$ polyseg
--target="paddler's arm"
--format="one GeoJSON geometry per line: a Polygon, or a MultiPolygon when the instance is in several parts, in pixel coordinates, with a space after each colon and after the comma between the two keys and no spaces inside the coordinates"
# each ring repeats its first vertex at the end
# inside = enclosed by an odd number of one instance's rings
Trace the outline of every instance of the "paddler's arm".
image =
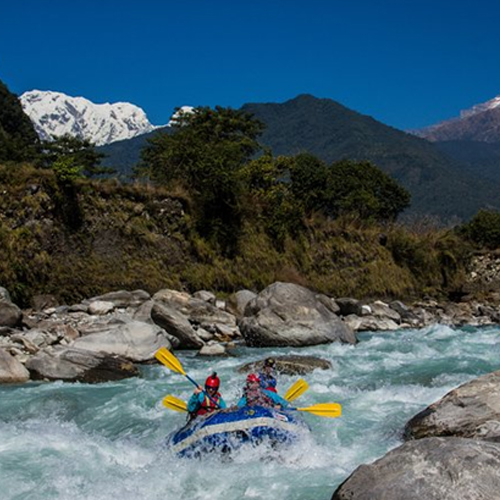
{"type": "Polygon", "coordinates": [[[196,392],[194,393],[193,393],[188,402],[187,408],[189,413],[193,413],[197,412],[201,405],[203,401],[202,397],[200,402],[200,394],[202,394],[203,393],[196,392]]]}
{"type": "Polygon", "coordinates": [[[267,390],[262,391],[271,399],[272,399],[275,404],[285,408],[288,406],[288,402],[283,398],[273,391],[267,390]]]}
{"type": "Polygon", "coordinates": [[[222,409],[226,409],[227,407],[226,403],[225,402],[222,397],[220,397],[218,403],[219,408],[222,409]]]}
{"type": "Polygon", "coordinates": [[[247,405],[247,400],[245,396],[244,396],[238,401],[237,406],[239,408],[243,407],[247,405]]]}

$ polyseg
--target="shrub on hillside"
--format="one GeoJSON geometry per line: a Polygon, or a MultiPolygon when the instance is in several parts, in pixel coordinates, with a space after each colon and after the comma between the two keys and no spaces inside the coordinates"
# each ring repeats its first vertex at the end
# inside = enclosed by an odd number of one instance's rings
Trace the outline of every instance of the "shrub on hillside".
{"type": "Polygon", "coordinates": [[[474,216],[470,222],[464,225],[459,229],[459,233],[471,241],[479,245],[492,249],[499,248],[500,246],[500,212],[481,210],[474,216]]]}

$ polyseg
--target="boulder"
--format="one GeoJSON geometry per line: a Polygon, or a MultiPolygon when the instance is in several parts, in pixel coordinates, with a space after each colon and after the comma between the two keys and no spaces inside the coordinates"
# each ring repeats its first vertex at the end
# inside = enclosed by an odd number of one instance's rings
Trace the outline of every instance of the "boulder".
{"type": "Polygon", "coordinates": [[[210,304],[215,305],[216,301],[216,296],[212,292],[204,290],[199,290],[201,291],[198,291],[193,294],[193,298],[194,298],[207,302],[212,303],[210,304]]]}
{"type": "Polygon", "coordinates": [[[55,307],[59,305],[57,298],[53,295],[49,294],[41,294],[35,295],[32,299],[32,306],[35,311],[42,311],[48,308],[55,307]]]}
{"type": "Polygon", "coordinates": [[[114,310],[115,306],[113,302],[98,300],[92,300],[88,306],[88,313],[94,315],[104,315],[108,314],[114,310]]]}
{"type": "Polygon", "coordinates": [[[9,301],[5,300],[0,300],[0,327],[14,327],[20,324],[22,317],[22,312],[20,308],[16,305],[9,301]]]}
{"type": "Polygon", "coordinates": [[[227,355],[226,348],[222,345],[212,341],[203,346],[198,353],[197,356],[223,356],[227,355]]]}
{"type": "Polygon", "coordinates": [[[345,482],[341,484],[332,496],[332,500],[470,500],[474,499],[489,500],[498,500],[500,489],[500,444],[477,440],[457,438],[428,438],[409,442],[389,452],[385,456],[371,464],[358,467],[345,482]]]}
{"type": "Polygon", "coordinates": [[[131,321],[126,323],[117,325],[111,325],[105,330],[78,338],[72,343],[73,348],[95,352],[101,352],[111,356],[113,355],[120,356],[134,362],[143,362],[153,360],[155,352],[161,347],[172,348],[169,337],[163,329],[158,326],[136,321],[131,321]]]}
{"type": "Polygon", "coordinates": [[[0,349],[0,383],[23,383],[29,380],[30,376],[28,371],[23,364],[18,361],[15,357],[2,349],[0,349]]]}
{"type": "Polygon", "coordinates": [[[11,297],[8,291],[8,290],[3,287],[0,286],[0,301],[12,302],[11,297]]]}
{"type": "Polygon", "coordinates": [[[155,324],[158,325],[162,328],[169,334],[177,338],[179,342],[179,348],[184,349],[200,349],[204,343],[198,336],[185,315],[168,305],[160,302],[155,302],[151,310],[151,317],[155,324]]]}
{"type": "Polygon", "coordinates": [[[353,314],[357,316],[362,316],[363,313],[362,304],[359,300],[353,298],[345,297],[343,298],[339,298],[335,300],[336,303],[339,308],[338,314],[341,316],[347,316],[353,314]]]}
{"type": "Polygon", "coordinates": [[[97,352],[71,347],[56,346],[45,349],[29,359],[26,365],[33,378],[38,379],[77,381],[89,383],[105,382],[111,380],[118,380],[138,375],[139,371],[131,362],[121,356],[112,356],[102,352],[97,352]]]}
{"type": "Polygon", "coordinates": [[[129,307],[136,308],[145,302],[151,299],[151,297],[149,293],[143,290],[128,291],[124,290],[120,290],[107,293],[103,295],[84,301],[89,304],[96,301],[111,302],[115,308],[127,308],[129,307]]]}
{"type": "Polygon", "coordinates": [[[365,316],[359,317],[355,315],[349,315],[344,318],[344,322],[352,329],[357,332],[370,331],[392,331],[396,330],[400,328],[400,326],[392,320],[387,318],[383,318],[372,316],[365,316]]]}
{"type": "Polygon", "coordinates": [[[239,321],[240,330],[247,344],[254,347],[269,346],[302,346],[322,344],[337,341],[346,342],[354,344],[356,340],[354,333],[329,307],[325,306],[325,298],[299,285],[278,282],[269,286],[247,304],[244,317],[239,321]]]}
{"type": "Polygon", "coordinates": [[[494,440],[500,441],[500,370],[472,380],[451,391],[440,400],[434,403],[411,419],[405,426],[405,438],[421,438],[431,436],[454,436],[470,438],[494,440]]]}
{"type": "MultiPolygon", "coordinates": [[[[290,375],[302,375],[310,373],[316,369],[329,370],[332,366],[330,362],[313,356],[305,356],[289,355],[287,356],[273,356],[273,358],[276,362],[275,371],[281,374],[290,375]]],[[[265,359],[259,361],[245,364],[237,370],[241,373],[258,372],[262,371],[265,359]]]]}
{"type": "Polygon", "coordinates": [[[230,296],[227,302],[227,310],[234,315],[239,318],[244,316],[245,309],[247,304],[253,299],[257,296],[257,294],[249,290],[244,289],[234,293],[230,296]]]}
{"type": "Polygon", "coordinates": [[[397,311],[393,309],[387,304],[382,301],[378,300],[370,304],[373,316],[384,319],[389,319],[393,321],[398,324],[402,323],[401,322],[401,315],[397,311]]]}

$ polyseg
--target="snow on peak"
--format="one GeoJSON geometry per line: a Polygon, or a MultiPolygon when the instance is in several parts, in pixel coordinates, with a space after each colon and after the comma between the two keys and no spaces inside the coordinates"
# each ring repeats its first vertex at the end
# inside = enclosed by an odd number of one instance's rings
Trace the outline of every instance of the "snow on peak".
{"type": "Polygon", "coordinates": [[[143,110],[135,105],[125,102],[96,104],[82,97],[71,97],[59,92],[34,90],[23,93],[20,97],[20,101],[26,114],[30,117],[41,140],[50,140],[54,136],[58,137],[66,134],[88,140],[97,145],[101,145],[134,137],[151,131],[159,127],[151,124],[143,110]]]}
{"type": "Polygon", "coordinates": [[[484,103],[478,104],[469,109],[460,112],[460,118],[464,118],[486,111],[496,108],[500,106],[500,96],[496,96],[496,97],[484,103]]]}
{"type": "Polygon", "coordinates": [[[168,124],[168,126],[172,126],[179,117],[184,114],[188,114],[193,113],[195,108],[191,106],[183,106],[179,108],[178,108],[172,116],[168,124]]]}

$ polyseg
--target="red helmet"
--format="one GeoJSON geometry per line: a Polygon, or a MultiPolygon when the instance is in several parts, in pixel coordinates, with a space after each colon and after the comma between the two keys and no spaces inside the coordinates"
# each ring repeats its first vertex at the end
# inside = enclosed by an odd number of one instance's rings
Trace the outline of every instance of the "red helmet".
{"type": "Polygon", "coordinates": [[[247,383],[253,383],[255,382],[260,383],[260,379],[258,375],[253,373],[252,373],[248,375],[246,381],[247,379],[247,383]]]}
{"type": "Polygon", "coordinates": [[[209,387],[211,388],[218,389],[220,385],[220,379],[218,378],[216,373],[215,372],[207,378],[205,382],[205,387],[209,387]]]}

